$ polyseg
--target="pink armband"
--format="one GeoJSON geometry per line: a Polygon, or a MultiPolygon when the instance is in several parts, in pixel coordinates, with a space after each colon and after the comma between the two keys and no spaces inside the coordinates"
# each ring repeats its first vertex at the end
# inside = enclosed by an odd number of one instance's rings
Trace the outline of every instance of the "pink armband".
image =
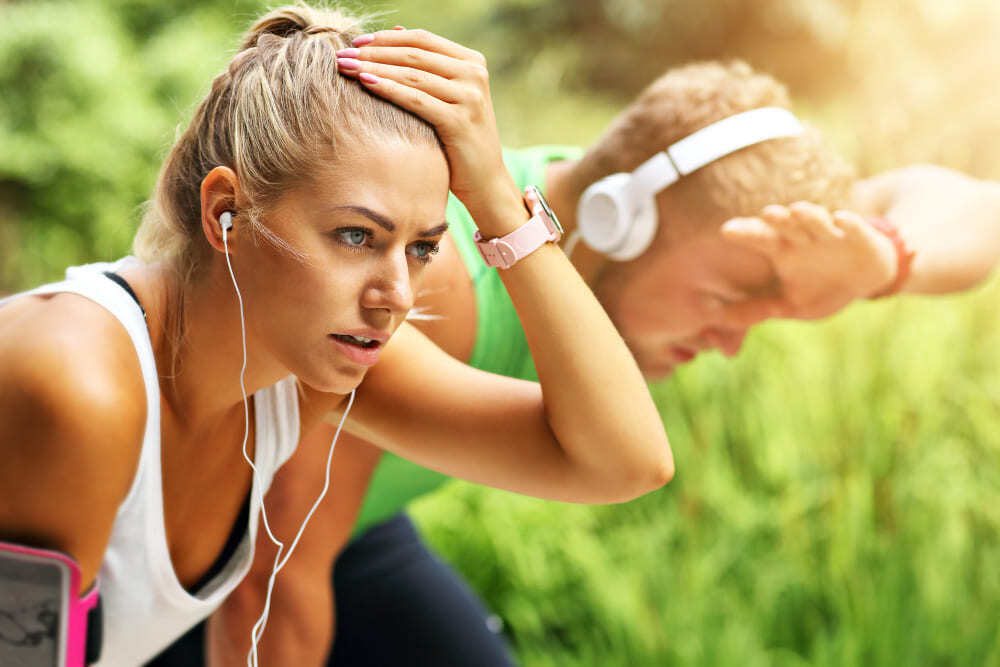
{"type": "Polygon", "coordinates": [[[83,597],[77,595],[80,585],[80,570],[75,560],[66,554],[57,551],[4,542],[0,542],[0,598],[11,606],[12,610],[3,610],[14,620],[18,614],[25,615],[25,626],[33,620],[31,610],[36,608],[56,617],[51,621],[52,645],[43,644],[44,636],[19,647],[16,643],[5,648],[0,646],[0,657],[4,650],[19,652],[29,651],[32,644],[55,660],[55,664],[67,667],[82,667],[97,659],[100,651],[101,620],[98,616],[99,591],[97,581],[83,597]]]}

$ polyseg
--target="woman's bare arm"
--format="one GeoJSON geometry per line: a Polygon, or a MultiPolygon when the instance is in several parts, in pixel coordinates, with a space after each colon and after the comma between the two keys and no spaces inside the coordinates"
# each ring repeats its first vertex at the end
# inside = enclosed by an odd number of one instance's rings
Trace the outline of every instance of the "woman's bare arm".
{"type": "MultiPolygon", "coordinates": [[[[342,433],[335,450],[330,489],[314,515],[288,564],[279,574],[274,588],[267,630],[258,646],[258,656],[261,665],[289,665],[320,667],[325,664],[334,631],[334,610],[331,571],[336,557],[349,540],[371,476],[381,455],[381,450],[346,433],[342,433]]],[[[248,576],[209,620],[207,635],[208,664],[212,667],[244,667],[249,649],[251,629],[263,610],[268,581],[274,562],[275,547],[262,529],[258,535],[255,558],[248,576]]],[[[332,427],[321,422],[303,437],[295,454],[278,472],[265,500],[271,526],[278,538],[289,544],[322,488],[332,427]]]]}
{"type": "MultiPolygon", "coordinates": [[[[347,423],[352,432],[381,447],[424,466],[455,477],[524,494],[571,502],[620,502],[662,486],[672,475],[672,463],[663,427],[648,395],[638,395],[610,367],[601,367],[597,380],[585,375],[608,360],[586,348],[586,317],[576,320],[582,330],[536,344],[536,358],[544,354],[538,375],[551,378],[541,384],[508,378],[473,369],[448,356],[412,327],[403,326],[386,348],[381,359],[361,387],[347,423]]],[[[330,420],[339,419],[339,413],[330,413],[330,420]]],[[[558,308],[550,315],[558,318],[558,308]]]]}
{"type": "MultiPolygon", "coordinates": [[[[663,485],[673,475],[673,462],[662,422],[636,363],[599,303],[556,244],[546,244],[499,274],[516,306],[542,386],[472,370],[448,356],[413,328],[404,324],[387,346],[378,365],[368,373],[350,421],[357,434],[418,463],[453,476],[522,493],[563,500],[601,502],[625,500],[663,485]]],[[[435,126],[449,160],[452,191],[463,201],[485,238],[501,237],[524,224],[528,218],[519,192],[503,164],[490,95],[488,74],[483,55],[422,30],[388,30],[355,40],[360,47],[349,52],[350,76],[356,76],[373,92],[419,115],[435,126]]]]}
{"type": "Polygon", "coordinates": [[[953,170],[927,165],[916,165],[883,173],[855,184],[852,210],[831,212],[805,201],[788,206],[768,206],[756,217],[731,219],[722,226],[722,234],[728,239],[769,257],[781,282],[777,291],[745,305],[744,311],[751,314],[749,324],[771,317],[813,319],[830,315],[855,300],[892,293],[943,294],[969,289],[989,277],[1000,257],[1000,183],[974,179],[953,170]],[[865,218],[879,216],[895,226],[913,260],[901,265],[896,245],[865,218]]]}
{"type": "Polygon", "coordinates": [[[81,592],[93,583],[101,564],[117,510],[128,489],[135,472],[145,424],[145,389],[128,334],[102,309],[73,294],[11,304],[0,324],[0,469],[0,540],[58,550],[75,558],[81,570],[81,592]]]}

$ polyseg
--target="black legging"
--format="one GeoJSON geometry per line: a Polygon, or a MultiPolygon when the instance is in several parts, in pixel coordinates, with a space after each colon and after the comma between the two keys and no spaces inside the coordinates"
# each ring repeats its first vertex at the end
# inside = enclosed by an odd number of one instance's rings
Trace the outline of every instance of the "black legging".
{"type": "MultiPolygon", "coordinates": [[[[483,604],[452,569],[430,552],[405,514],[400,514],[370,529],[352,541],[339,557],[334,569],[337,623],[335,641],[329,667],[437,666],[470,667],[513,667],[514,661],[501,634],[492,628],[500,623],[487,612],[483,604]]],[[[203,627],[199,625],[150,663],[151,667],[201,666],[204,652],[203,627]]]]}
{"type": "Polygon", "coordinates": [[[340,556],[334,569],[337,615],[336,639],[329,667],[401,665],[508,667],[514,664],[503,637],[489,626],[499,624],[499,620],[489,615],[483,604],[452,569],[430,552],[405,514],[399,515],[367,531],[347,547],[340,556]]]}

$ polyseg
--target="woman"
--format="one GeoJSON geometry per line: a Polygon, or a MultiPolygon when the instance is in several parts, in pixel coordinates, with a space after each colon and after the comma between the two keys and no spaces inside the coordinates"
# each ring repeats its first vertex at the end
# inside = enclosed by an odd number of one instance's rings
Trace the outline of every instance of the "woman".
{"type": "Polygon", "coordinates": [[[502,273],[538,361],[540,386],[474,371],[450,358],[402,321],[445,229],[445,202],[449,186],[472,213],[484,239],[506,236],[530,219],[500,156],[483,58],[474,52],[423,31],[393,31],[360,38],[373,48],[384,49],[387,70],[352,81],[338,75],[335,53],[361,34],[358,23],[336,12],[297,7],[276,10],[256,21],[227,70],[218,76],[161,170],[152,208],[136,238],[137,260],[70,271],[68,281],[9,299],[0,310],[0,445],[6,465],[1,472],[0,539],[59,550],[78,561],[83,592],[99,581],[105,614],[103,665],[139,665],[216,607],[250,565],[263,492],[299,439],[328,415],[349,412],[348,430],[426,466],[501,488],[564,500],[605,502],[626,499],[660,486],[673,475],[669,448],[654,406],[631,356],[589,291],[555,244],[546,242],[502,273]],[[365,380],[352,408],[346,398],[365,380]]]}

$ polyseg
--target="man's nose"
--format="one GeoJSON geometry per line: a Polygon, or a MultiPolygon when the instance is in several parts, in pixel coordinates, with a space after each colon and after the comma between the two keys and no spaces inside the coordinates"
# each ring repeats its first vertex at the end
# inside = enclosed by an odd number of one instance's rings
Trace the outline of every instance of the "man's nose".
{"type": "Polygon", "coordinates": [[[731,358],[736,356],[740,350],[748,332],[747,328],[741,329],[712,329],[705,332],[704,337],[706,341],[711,347],[719,349],[724,355],[731,358]]]}

